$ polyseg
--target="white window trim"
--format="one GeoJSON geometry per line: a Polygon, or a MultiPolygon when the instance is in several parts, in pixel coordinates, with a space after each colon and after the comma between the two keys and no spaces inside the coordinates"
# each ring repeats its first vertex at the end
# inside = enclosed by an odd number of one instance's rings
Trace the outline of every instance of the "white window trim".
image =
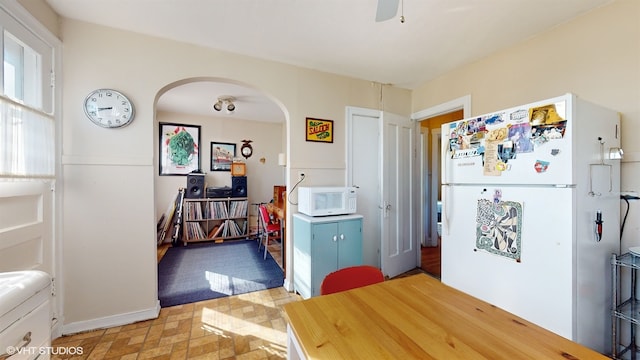
{"type": "MultiPolygon", "coordinates": [[[[47,44],[53,48],[52,63],[53,73],[52,82],[54,86],[51,110],[55,123],[55,149],[56,153],[55,168],[56,179],[51,184],[54,195],[53,213],[54,228],[53,239],[54,273],[55,287],[63,290],[64,280],[62,273],[62,247],[60,241],[62,237],[62,202],[63,196],[61,155],[62,151],[61,137],[62,129],[62,42],[30,13],[15,0],[0,0],[0,7],[47,44]]],[[[64,292],[57,289],[53,307],[53,315],[56,320],[52,325],[52,338],[56,338],[62,335],[62,325],[64,321],[63,305],[64,301],[64,292]]]]}

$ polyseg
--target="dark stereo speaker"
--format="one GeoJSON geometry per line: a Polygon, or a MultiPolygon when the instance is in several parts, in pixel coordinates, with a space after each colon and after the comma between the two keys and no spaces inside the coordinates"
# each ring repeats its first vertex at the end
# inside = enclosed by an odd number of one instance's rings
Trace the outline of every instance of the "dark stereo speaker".
{"type": "Polygon", "coordinates": [[[204,174],[187,174],[187,183],[185,195],[186,198],[204,198],[205,192],[205,178],[204,174]]]}
{"type": "Polygon", "coordinates": [[[232,197],[247,197],[247,177],[245,176],[236,176],[232,177],[232,197]]]}

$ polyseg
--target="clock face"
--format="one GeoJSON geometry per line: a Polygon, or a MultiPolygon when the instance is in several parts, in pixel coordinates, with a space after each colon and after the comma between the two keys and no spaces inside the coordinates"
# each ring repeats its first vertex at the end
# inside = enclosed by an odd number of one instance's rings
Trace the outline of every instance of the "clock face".
{"type": "Polygon", "coordinates": [[[246,158],[249,158],[252,154],[253,150],[251,146],[251,145],[245,143],[245,144],[242,145],[241,150],[242,155],[246,158]]]}
{"type": "Polygon", "coordinates": [[[90,93],[84,100],[84,111],[87,117],[93,122],[101,127],[110,128],[116,128],[125,126],[132,122],[134,118],[134,107],[131,101],[123,94],[117,91],[110,89],[98,89],[90,93]]]}
{"type": "Polygon", "coordinates": [[[232,176],[242,176],[246,175],[246,164],[244,163],[232,163],[231,168],[231,172],[232,176]]]}

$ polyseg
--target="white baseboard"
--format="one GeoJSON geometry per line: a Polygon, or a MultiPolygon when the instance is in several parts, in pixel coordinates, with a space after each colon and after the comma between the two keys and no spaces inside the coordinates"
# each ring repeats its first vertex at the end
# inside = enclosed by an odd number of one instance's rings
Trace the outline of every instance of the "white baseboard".
{"type": "Polygon", "coordinates": [[[135,322],[157,318],[161,309],[159,301],[157,301],[155,308],[151,308],[144,310],[134,312],[115,315],[106,317],[83,321],[76,322],[62,325],[62,335],[68,335],[91,330],[100,329],[130,324],[135,322]]]}
{"type": "Polygon", "coordinates": [[[62,336],[62,327],[60,323],[60,321],[55,320],[53,324],[52,323],[51,334],[51,338],[52,340],[62,336]]]}
{"type": "Polygon", "coordinates": [[[284,280],[283,287],[289,292],[293,292],[294,288],[293,287],[292,281],[291,283],[288,278],[285,278],[284,280]]]}

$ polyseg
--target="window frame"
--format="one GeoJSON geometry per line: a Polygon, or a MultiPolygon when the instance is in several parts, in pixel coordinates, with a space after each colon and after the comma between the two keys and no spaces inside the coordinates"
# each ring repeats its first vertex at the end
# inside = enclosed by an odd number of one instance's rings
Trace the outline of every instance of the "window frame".
{"type": "Polygon", "coordinates": [[[24,178],[28,179],[47,178],[60,180],[61,168],[61,146],[60,142],[61,126],[61,89],[56,83],[56,78],[61,77],[62,45],[61,41],[15,0],[3,0],[0,4],[0,45],[2,49],[0,56],[4,65],[4,32],[6,28],[11,35],[31,48],[41,56],[41,105],[36,107],[25,104],[19,99],[15,99],[4,94],[4,66],[0,70],[0,94],[0,98],[10,104],[20,106],[31,112],[35,112],[47,117],[53,122],[54,144],[54,154],[53,174],[46,176],[12,175],[1,175],[0,179],[24,178]]]}

